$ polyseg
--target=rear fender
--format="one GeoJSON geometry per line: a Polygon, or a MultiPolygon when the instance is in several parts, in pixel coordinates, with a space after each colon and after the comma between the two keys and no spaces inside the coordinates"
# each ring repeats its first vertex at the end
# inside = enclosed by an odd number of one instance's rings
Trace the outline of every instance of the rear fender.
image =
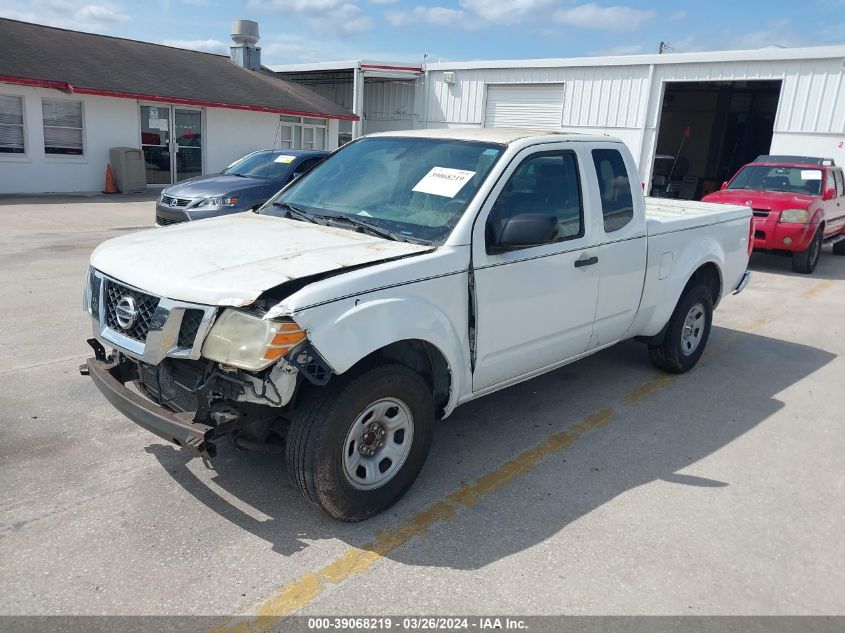
{"type": "Polygon", "coordinates": [[[694,248],[686,248],[675,254],[679,259],[673,262],[671,275],[664,279],[659,279],[660,253],[656,253],[656,262],[649,261],[649,268],[643,300],[643,306],[652,305],[651,315],[646,316],[646,321],[636,328],[634,333],[649,337],[660,334],[671,316],[688,282],[699,268],[709,263],[715,265],[720,277],[720,296],[714,298],[714,304],[717,304],[726,291],[724,276],[725,262],[725,252],[718,240],[712,237],[706,237],[696,243],[694,248]]]}

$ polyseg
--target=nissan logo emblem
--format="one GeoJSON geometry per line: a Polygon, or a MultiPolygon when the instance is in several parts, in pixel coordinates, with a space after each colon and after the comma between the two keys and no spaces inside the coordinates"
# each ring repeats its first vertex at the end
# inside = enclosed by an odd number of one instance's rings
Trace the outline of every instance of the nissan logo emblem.
{"type": "Polygon", "coordinates": [[[115,314],[118,325],[125,330],[130,328],[136,321],[138,313],[135,301],[131,296],[123,296],[117,303],[115,307],[115,314]]]}

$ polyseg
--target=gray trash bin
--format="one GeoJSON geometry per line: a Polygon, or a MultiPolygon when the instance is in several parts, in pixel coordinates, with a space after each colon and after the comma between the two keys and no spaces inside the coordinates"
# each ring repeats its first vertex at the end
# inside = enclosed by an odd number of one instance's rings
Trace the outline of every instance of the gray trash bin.
{"type": "Polygon", "coordinates": [[[146,178],[143,155],[140,149],[127,147],[116,147],[110,149],[110,161],[117,188],[123,194],[143,192],[146,190],[146,178]]]}

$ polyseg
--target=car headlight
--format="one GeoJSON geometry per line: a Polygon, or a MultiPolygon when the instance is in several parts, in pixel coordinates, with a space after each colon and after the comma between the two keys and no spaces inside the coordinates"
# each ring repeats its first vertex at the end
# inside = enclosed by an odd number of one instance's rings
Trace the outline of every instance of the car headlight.
{"type": "Polygon", "coordinates": [[[235,309],[226,309],[217,320],[202,345],[202,355],[207,358],[231,366],[253,371],[265,368],[289,352],[306,338],[305,332],[291,319],[274,320],[264,319],[249,313],[235,309]]]}
{"type": "Polygon", "coordinates": [[[810,220],[810,215],[808,210],[804,209],[786,209],[781,212],[779,222],[784,223],[808,224],[810,220]]]}
{"type": "Polygon", "coordinates": [[[206,198],[196,205],[197,208],[202,207],[216,207],[233,206],[237,204],[239,198],[236,196],[226,196],[224,197],[214,197],[206,198]]]}

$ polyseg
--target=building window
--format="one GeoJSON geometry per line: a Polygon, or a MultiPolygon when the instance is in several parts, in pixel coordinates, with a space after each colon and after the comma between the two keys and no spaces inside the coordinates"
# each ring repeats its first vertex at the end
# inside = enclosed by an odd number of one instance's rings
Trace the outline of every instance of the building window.
{"type": "Polygon", "coordinates": [[[84,154],[83,133],[83,115],[82,102],[57,99],[46,99],[42,100],[42,107],[45,154],[54,155],[80,155],[84,154]]]}
{"type": "Polygon", "coordinates": [[[314,118],[282,115],[280,119],[280,124],[278,136],[278,149],[297,149],[322,150],[326,148],[326,140],[327,120],[314,118]]]}
{"type": "Polygon", "coordinates": [[[25,154],[23,108],[23,98],[15,96],[0,95],[0,153],[9,154],[25,154]]]}

